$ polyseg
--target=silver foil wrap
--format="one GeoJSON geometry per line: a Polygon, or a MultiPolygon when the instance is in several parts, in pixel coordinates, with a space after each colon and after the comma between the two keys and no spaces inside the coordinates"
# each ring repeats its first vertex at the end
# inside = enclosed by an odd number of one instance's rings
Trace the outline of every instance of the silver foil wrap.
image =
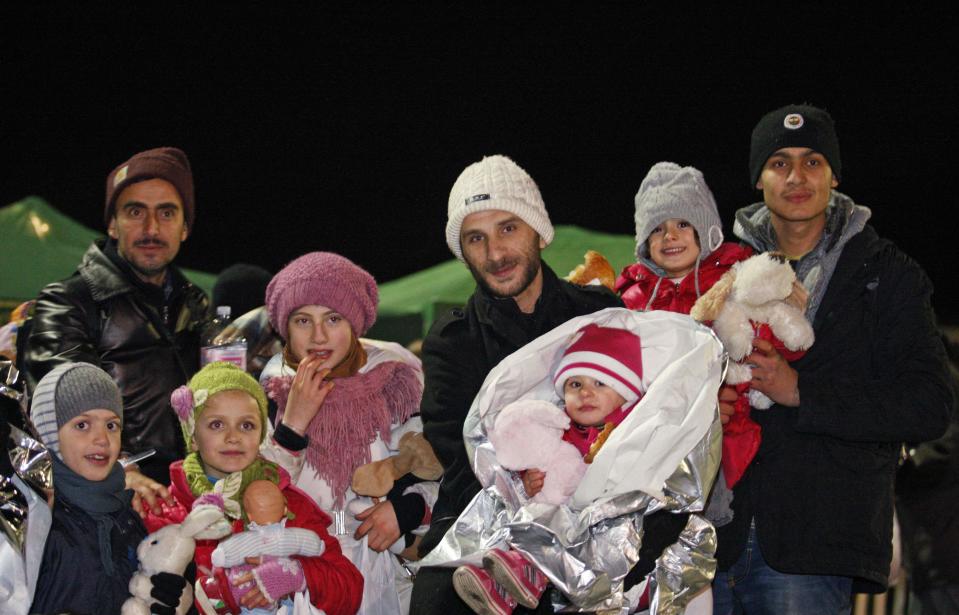
{"type": "Polygon", "coordinates": [[[11,425],[9,448],[10,461],[18,475],[32,486],[41,491],[53,490],[52,463],[47,450],[44,445],[23,431],[11,425]]]}
{"type": "MultiPolygon", "coordinates": [[[[6,443],[11,463],[17,475],[24,481],[31,484],[39,490],[52,489],[52,466],[46,448],[20,429],[10,425],[9,441],[6,443]]],[[[12,476],[0,476],[0,523],[6,536],[18,550],[23,551],[27,533],[27,522],[29,509],[28,496],[15,482],[12,476]]]]}
{"type": "MultiPolygon", "coordinates": [[[[645,515],[662,509],[677,513],[701,512],[720,465],[722,433],[715,401],[726,363],[722,345],[711,330],[682,315],[664,312],[639,313],[621,308],[611,308],[569,321],[509,356],[491,371],[472,404],[464,425],[465,445],[482,488],[441,541],[417,566],[455,567],[465,563],[481,565],[483,552],[493,547],[518,549],[537,565],[559,591],[551,593],[554,610],[565,612],[594,611],[626,613],[629,607],[623,591],[623,579],[638,560],[645,515]],[[645,396],[603,445],[569,502],[561,506],[529,502],[517,475],[500,467],[486,429],[494,424],[499,410],[510,402],[527,398],[559,401],[553,389],[552,372],[577,330],[590,323],[627,329],[639,335],[642,343],[645,396]]],[[[693,514],[677,542],[656,563],[651,613],[681,613],[689,600],[708,586],[715,571],[715,530],[702,516],[693,514]]]]}
{"type": "Polygon", "coordinates": [[[13,481],[12,477],[0,476],[0,523],[5,534],[18,550],[23,551],[26,539],[28,504],[25,494],[20,491],[13,481]]]}

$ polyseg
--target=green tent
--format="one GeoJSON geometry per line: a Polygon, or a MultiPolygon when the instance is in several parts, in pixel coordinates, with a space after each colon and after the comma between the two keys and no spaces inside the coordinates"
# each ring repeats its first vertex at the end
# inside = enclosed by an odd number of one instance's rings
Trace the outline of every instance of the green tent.
{"type": "MultiPolygon", "coordinates": [[[[464,305],[475,289],[475,281],[463,263],[454,259],[379,286],[380,298],[377,322],[367,335],[372,338],[391,340],[406,344],[425,335],[434,319],[451,307],[464,305]]],[[[560,277],[564,276],[583,261],[585,252],[590,249],[599,252],[608,259],[617,273],[626,265],[635,261],[635,241],[632,236],[608,234],[567,225],[555,227],[555,239],[543,253],[543,258],[560,277]]]]}
{"type": "MultiPolygon", "coordinates": [[[[0,245],[2,249],[0,260],[0,322],[6,321],[10,309],[27,300],[35,298],[47,283],[65,278],[73,273],[91,242],[102,235],[82,225],[63,214],[39,197],[31,196],[0,209],[0,245]]],[[[209,294],[216,279],[213,274],[183,269],[184,275],[209,294]]]]}

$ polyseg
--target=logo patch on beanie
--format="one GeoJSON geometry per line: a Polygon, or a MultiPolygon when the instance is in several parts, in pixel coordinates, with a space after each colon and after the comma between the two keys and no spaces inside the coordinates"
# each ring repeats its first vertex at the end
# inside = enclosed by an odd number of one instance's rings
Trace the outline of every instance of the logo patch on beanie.
{"type": "Polygon", "coordinates": [[[465,205],[468,206],[473,203],[480,201],[490,200],[490,194],[477,194],[472,196],[465,199],[465,205]]]}
{"type": "Polygon", "coordinates": [[[128,174],[129,165],[126,165],[120,169],[119,169],[114,177],[113,184],[113,188],[117,187],[120,183],[126,179],[128,174]]]}
{"type": "Polygon", "coordinates": [[[801,128],[804,124],[804,119],[802,115],[797,113],[792,113],[787,115],[784,119],[783,124],[786,129],[795,130],[801,128]]]}

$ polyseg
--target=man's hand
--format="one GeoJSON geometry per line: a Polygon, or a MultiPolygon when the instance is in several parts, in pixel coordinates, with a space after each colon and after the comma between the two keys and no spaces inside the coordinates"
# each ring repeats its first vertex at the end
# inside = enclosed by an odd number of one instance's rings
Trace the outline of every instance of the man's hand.
{"type": "Polygon", "coordinates": [[[722,385],[718,393],[718,400],[720,419],[723,425],[727,424],[731,419],[735,413],[735,403],[738,399],[738,395],[734,387],[730,385],[722,385]]]}
{"type": "Polygon", "coordinates": [[[771,342],[757,338],[753,343],[754,350],[743,360],[752,365],[752,374],[751,387],[763,393],[775,402],[785,406],[794,407],[799,406],[798,374],[779,353],[771,342]]]}
{"type": "Polygon", "coordinates": [[[134,493],[131,504],[134,509],[141,517],[145,517],[147,507],[156,515],[162,514],[161,501],[165,502],[169,506],[175,506],[175,501],[166,487],[135,470],[127,470],[125,474],[125,485],[127,489],[132,489],[134,493]]]}
{"type": "Polygon", "coordinates": [[[543,488],[545,480],[545,473],[536,468],[526,469],[522,476],[522,481],[527,497],[531,498],[538,494],[543,488]]]}
{"type": "Polygon", "coordinates": [[[377,552],[381,552],[389,548],[401,535],[393,505],[388,500],[384,500],[361,512],[354,517],[358,520],[363,521],[353,537],[359,541],[366,534],[369,548],[377,552]]]}
{"type": "Polygon", "coordinates": [[[292,383],[282,422],[299,434],[305,434],[307,427],[319,411],[327,395],[334,386],[333,381],[323,380],[330,374],[330,369],[319,369],[319,365],[322,361],[315,355],[310,355],[299,364],[292,383]]]}

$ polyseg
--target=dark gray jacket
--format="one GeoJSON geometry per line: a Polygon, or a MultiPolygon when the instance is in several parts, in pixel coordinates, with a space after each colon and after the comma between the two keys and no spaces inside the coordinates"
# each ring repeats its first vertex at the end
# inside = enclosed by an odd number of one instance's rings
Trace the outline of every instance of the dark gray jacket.
{"type": "MultiPolygon", "coordinates": [[[[893,482],[902,442],[934,439],[945,431],[953,402],[942,344],[939,340],[930,301],[933,286],[919,266],[892,243],[882,239],[867,225],[844,244],[813,321],[816,339],[809,351],[792,365],[798,372],[801,403],[796,409],[777,405],[751,415],[762,427],[762,444],[747,473],[734,490],[734,522],[719,529],[719,568],[726,571],[742,552],[751,519],[755,519],[759,543],[767,563],[781,572],[853,576],[857,591],[882,591],[886,585],[891,557],[893,482]]],[[[767,247],[748,235],[742,237],[760,251],[767,247]]]]}

